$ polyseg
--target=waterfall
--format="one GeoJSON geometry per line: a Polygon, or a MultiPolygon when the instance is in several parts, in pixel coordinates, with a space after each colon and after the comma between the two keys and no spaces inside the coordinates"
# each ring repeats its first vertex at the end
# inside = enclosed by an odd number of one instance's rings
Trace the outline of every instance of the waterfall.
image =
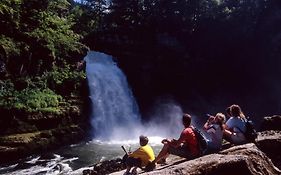
{"type": "Polygon", "coordinates": [[[93,127],[93,134],[95,138],[103,140],[124,140],[132,138],[137,136],[136,129],[134,128],[139,128],[140,124],[140,117],[137,104],[128,85],[126,77],[113,60],[112,56],[102,53],[93,51],[89,51],[87,55],[84,59],[86,62],[86,71],[87,77],[90,93],[90,97],[92,102],[91,123],[93,127]]]}

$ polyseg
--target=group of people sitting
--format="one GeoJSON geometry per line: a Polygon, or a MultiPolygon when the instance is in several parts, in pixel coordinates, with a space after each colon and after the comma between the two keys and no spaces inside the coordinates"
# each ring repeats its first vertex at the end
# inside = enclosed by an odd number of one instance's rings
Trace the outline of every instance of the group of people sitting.
{"type": "Polygon", "coordinates": [[[234,104],[226,109],[226,115],[230,118],[226,121],[226,116],[222,113],[218,113],[214,116],[209,115],[208,121],[204,124],[203,128],[209,136],[207,140],[207,151],[203,153],[200,151],[199,144],[194,128],[191,124],[191,116],[188,114],[183,114],[182,121],[184,128],[180,135],[179,139],[171,139],[173,140],[165,139],[162,140],[163,147],[156,158],[153,150],[148,144],[149,139],[145,136],[139,136],[140,146],[135,152],[129,153],[125,161],[127,169],[124,175],[137,174],[137,167],[141,168],[147,171],[154,170],[156,163],[165,163],[166,158],[171,154],[179,156],[190,160],[197,157],[202,156],[202,154],[218,152],[222,146],[222,140],[224,139],[234,144],[242,144],[247,142],[245,135],[246,128],[245,121],[245,116],[242,111],[239,105],[234,104]],[[132,167],[134,169],[131,171],[132,167]]]}

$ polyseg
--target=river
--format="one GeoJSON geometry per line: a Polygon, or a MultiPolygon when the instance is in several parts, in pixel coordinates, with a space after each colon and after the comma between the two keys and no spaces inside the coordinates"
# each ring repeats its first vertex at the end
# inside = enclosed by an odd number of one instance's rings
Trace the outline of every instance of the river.
{"type": "MultiPolygon", "coordinates": [[[[124,152],[121,148],[122,144],[127,150],[131,149],[131,151],[135,150],[138,146],[137,140],[130,140],[115,142],[102,142],[98,140],[93,140],[86,142],[82,142],[78,144],[70,145],[66,147],[56,150],[45,155],[35,155],[19,161],[15,164],[11,164],[0,167],[0,174],[7,175],[49,175],[70,174],[74,171],[81,168],[85,167],[92,166],[96,163],[106,160],[114,159],[123,157],[124,152]]],[[[154,150],[157,155],[161,147],[161,137],[150,137],[150,144],[154,150]]]]}

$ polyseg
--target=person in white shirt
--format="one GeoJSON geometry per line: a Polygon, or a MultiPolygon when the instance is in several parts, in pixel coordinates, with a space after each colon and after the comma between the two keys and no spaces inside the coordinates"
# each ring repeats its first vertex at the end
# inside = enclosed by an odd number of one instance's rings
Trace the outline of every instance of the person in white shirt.
{"type": "Polygon", "coordinates": [[[234,104],[230,106],[230,112],[231,116],[227,121],[225,125],[224,136],[225,139],[231,143],[236,144],[242,144],[246,142],[246,138],[244,133],[246,132],[245,117],[239,105],[234,104]]]}
{"type": "Polygon", "coordinates": [[[218,113],[214,116],[216,117],[210,116],[209,118],[206,123],[205,123],[203,128],[209,135],[208,144],[207,153],[211,153],[219,151],[221,149],[223,136],[224,129],[225,115],[221,113],[218,113]]]}

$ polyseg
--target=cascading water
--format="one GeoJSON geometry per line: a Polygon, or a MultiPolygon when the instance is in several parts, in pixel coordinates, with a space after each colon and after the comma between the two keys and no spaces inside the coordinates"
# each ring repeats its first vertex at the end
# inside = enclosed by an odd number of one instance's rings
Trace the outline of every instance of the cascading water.
{"type": "Polygon", "coordinates": [[[90,96],[92,103],[92,119],[91,123],[94,129],[93,133],[95,138],[103,140],[124,140],[135,137],[137,133],[133,132],[137,130],[133,129],[140,126],[140,118],[137,105],[135,100],[129,87],[125,76],[123,72],[121,71],[113,60],[112,57],[103,53],[92,51],[90,51],[84,59],[86,62],[86,70],[89,88],[90,90],[90,96]]]}

